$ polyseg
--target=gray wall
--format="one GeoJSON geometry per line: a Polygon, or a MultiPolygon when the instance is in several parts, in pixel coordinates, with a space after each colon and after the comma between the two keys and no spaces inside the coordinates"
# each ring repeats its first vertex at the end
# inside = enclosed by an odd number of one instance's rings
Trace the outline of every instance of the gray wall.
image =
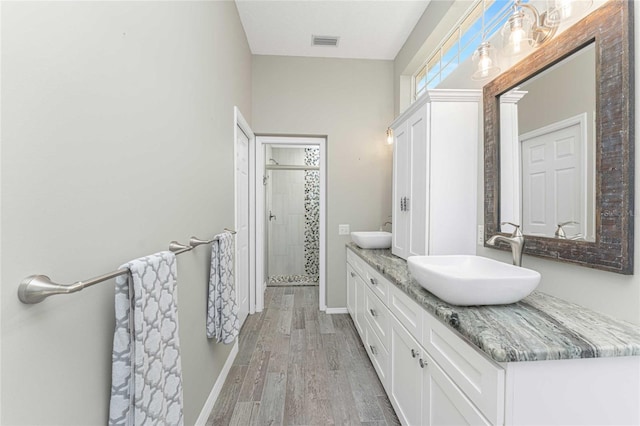
{"type": "Polygon", "coordinates": [[[377,230],[391,212],[391,147],[385,144],[385,132],[393,117],[393,61],[355,60],[266,56],[253,56],[253,131],[259,133],[327,135],[327,178],[327,307],[346,307],[345,243],[351,238],[338,235],[338,224],[351,224],[351,230],[377,230]]]}
{"type": "MultiPolygon", "coordinates": [[[[251,54],[233,2],[2,2],[2,156],[1,161],[2,297],[2,424],[105,424],[108,414],[113,326],[113,280],[72,295],[57,296],[33,306],[21,305],[16,297],[17,284],[27,275],[43,272],[57,282],[68,283],[109,272],[128,260],[166,249],[170,240],[186,241],[190,235],[210,237],[233,223],[233,106],[238,105],[246,118],[251,119],[251,54]]],[[[179,314],[186,424],[194,423],[231,349],[205,339],[205,300],[208,271],[208,250],[202,248],[178,257],[179,314]]]]}
{"type": "Polygon", "coordinates": [[[398,53],[394,61],[394,114],[397,116],[411,104],[411,84],[412,77],[433,51],[444,38],[462,14],[472,4],[474,0],[432,0],[421,17],[398,53]]]}

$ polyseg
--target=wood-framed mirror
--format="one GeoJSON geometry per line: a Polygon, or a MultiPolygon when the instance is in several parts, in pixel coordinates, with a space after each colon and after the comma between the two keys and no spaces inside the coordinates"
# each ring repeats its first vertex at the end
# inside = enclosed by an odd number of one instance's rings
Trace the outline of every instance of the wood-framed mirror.
{"type": "MultiPolygon", "coordinates": [[[[523,225],[526,254],[623,274],[633,274],[634,206],[634,93],[633,56],[633,1],[610,0],[483,87],[484,123],[485,127],[484,154],[485,241],[491,236],[501,232],[500,222],[513,221],[523,225]],[[516,102],[524,96],[534,97],[532,80],[543,81],[545,74],[578,57],[587,58],[590,48],[595,68],[592,73],[595,78],[592,87],[595,108],[570,117],[556,117],[557,123],[543,125],[540,129],[513,136],[513,123],[518,124],[513,111],[500,107],[505,103],[516,102]],[[550,129],[562,128],[570,121],[583,124],[576,132],[585,144],[575,163],[580,165],[574,175],[582,178],[567,178],[563,181],[557,177],[562,166],[545,165],[540,173],[528,165],[532,158],[540,160],[547,153],[559,152],[557,142],[567,135],[548,139],[548,148],[533,149],[534,144],[524,145],[550,129]],[[552,180],[551,190],[545,191],[548,184],[535,185],[552,180]],[[512,198],[506,194],[520,194],[512,198]],[[534,183],[527,186],[525,181],[534,183]]],[[[538,104],[534,109],[523,107],[523,117],[537,116],[552,108],[538,104]]],[[[581,93],[565,94],[566,99],[583,98],[581,93]]],[[[563,153],[574,152],[574,145],[565,144],[563,153]]],[[[509,245],[488,246],[484,246],[510,250],[509,245]]],[[[561,82],[560,87],[571,86],[561,82]]],[[[558,90],[548,87],[549,92],[558,90]]]]}

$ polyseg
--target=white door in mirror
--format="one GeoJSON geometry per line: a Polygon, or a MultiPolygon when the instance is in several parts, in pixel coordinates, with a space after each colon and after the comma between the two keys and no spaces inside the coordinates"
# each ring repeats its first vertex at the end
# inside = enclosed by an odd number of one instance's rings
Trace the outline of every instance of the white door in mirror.
{"type": "Polygon", "coordinates": [[[468,255],[451,255],[447,256],[410,256],[407,261],[410,273],[421,286],[444,301],[454,305],[466,306],[473,305],[497,305],[515,303],[530,294],[540,282],[541,276],[538,272],[480,256],[468,255]]]}

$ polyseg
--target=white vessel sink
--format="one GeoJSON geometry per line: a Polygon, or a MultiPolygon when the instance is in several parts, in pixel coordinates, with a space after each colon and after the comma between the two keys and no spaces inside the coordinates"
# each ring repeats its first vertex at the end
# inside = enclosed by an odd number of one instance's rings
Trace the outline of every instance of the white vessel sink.
{"type": "Polygon", "coordinates": [[[466,306],[471,305],[495,305],[515,303],[528,295],[536,288],[542,276],[538,272],[487,258],[473,255],[450,255],[448,256],[412,256],[407,260],[410,273],[421,286],[444,301],[454,305],[466,306]]]}
{"type": "Polygon", "coordinates": [[[374,231],[370,232],[351,232],[351,238],[353,242],[361,248],[366,249],[386,249],[391,247],[392,239],[392,234],[388,232],[378,231],[374,231]]]}

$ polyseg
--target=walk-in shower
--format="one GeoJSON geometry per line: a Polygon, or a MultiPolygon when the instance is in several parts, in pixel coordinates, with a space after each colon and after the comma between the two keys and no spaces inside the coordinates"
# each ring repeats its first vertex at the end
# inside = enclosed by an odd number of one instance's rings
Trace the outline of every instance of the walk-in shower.
{"type": "Polygon", "coordinates": [[[319,224],[320,202],[319,147],[266,146],[265,181],[266,259],[268,285],[317,285],[319,277],[319,224]]]}

